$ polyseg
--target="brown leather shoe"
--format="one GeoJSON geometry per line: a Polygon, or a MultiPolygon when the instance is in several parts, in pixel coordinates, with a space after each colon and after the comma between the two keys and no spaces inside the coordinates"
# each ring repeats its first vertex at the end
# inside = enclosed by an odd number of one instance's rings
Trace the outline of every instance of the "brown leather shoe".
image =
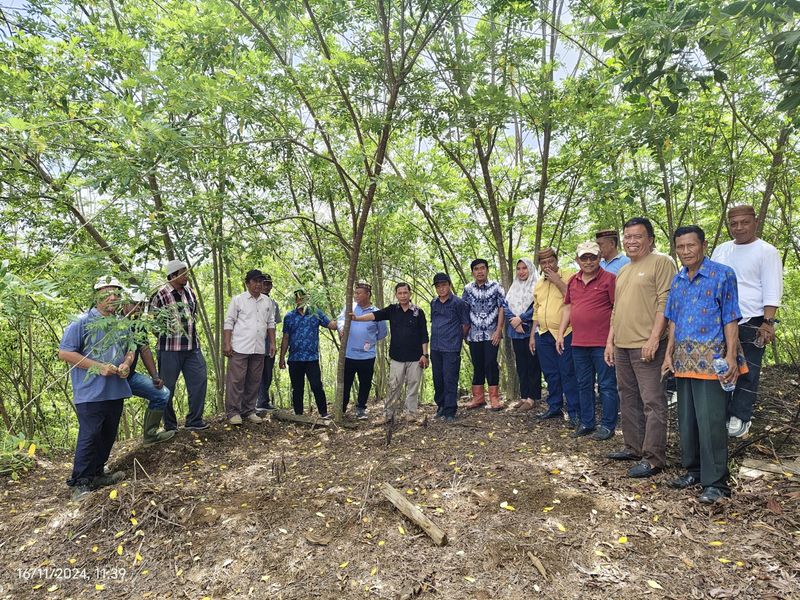
{"type": "Polygon", "coordinates": [[[472,400],[466,405],[466,409],[470,410],[482,407],[486,405],[485,394],[483,385],[472,385],[472,400]]]}

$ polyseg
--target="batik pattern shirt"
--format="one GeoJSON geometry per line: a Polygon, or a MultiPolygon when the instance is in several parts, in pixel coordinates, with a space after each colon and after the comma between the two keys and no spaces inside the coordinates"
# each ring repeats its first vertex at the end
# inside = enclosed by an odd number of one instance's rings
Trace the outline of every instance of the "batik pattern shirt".
{"type": "Polygon", "coordinates": [[[478,342],[491,340],[497,326],[500,311],[504,310],[505,298],[505,292],[498,282],[490,281],[479,286],[473,282],[467,285],[462,294],[462,299],[468,306],[470,310],[470,328],[467,338],[468,342],[478,342]]]}
{"type": "Polygon", "coordinates": [[[726,353],[724,326],[741,318],[738,302],[737,282],[733,269],[705,258],[694,278],[690,279],[685,266],[674,277],[666,305],[665,316],[675,326],[675,339],[673,362],[676,377],[703,379],[717,379],[712,363],[715,354],[724,357],[726,353]]]}
{"type": "Polygon", "coordinates": [[[328,326],[331,320],[319,309],[311,310],[301,313],[297,308],[286,314],[283,321],[283,335],[289,335],[288,362],[315,361],[319,360],[319,328],[328,326]]]}

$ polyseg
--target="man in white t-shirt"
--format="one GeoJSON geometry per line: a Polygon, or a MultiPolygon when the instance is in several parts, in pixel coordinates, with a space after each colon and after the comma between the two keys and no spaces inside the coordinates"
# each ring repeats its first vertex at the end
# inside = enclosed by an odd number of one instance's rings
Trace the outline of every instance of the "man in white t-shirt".
{"type": "Polygon", "coordinates": [[[783,268],[780,255],[775,247],[756,236],[757,222],[755,211],[751,205],[733,206],[728,211],[728,227],[733,240],[723,243],[714,250],[711,259],[733,268],[736,273],[740,308],[742,319],[739,323],[739,336],[750,373],[740,375],[728,406],[728,432],[731,437],[743,437],[749,430],[758,389],[760,369],[764,352],[764,346],[775,339],[776,312],[780,304],[783,291],[783,268]]]}

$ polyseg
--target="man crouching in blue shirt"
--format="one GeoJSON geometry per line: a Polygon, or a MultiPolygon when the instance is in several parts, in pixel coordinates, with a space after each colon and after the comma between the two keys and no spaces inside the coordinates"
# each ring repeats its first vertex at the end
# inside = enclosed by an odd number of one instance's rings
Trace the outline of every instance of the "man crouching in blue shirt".
{"type": "Polygon", "coordinates": [[[119,339],[103,340],[107,336],[118,336],[118,331],[107,332],[92,326],[92,322],[114,314],[122,286],[115,277],[101,277],[94,286],[96,301],[95,307],[77,318],[66,328],[59,347],[58,357],[72,366],[70,370],[75,407],[79,424],[79,429],[72,474],[66,484],[72,488],[72,500],[80,500],[92,490],[119,482],[126,475],[121,471],[105,475],[104,468],[117,434],[124,399],[131,396],[131,390],[127,380],[134,353],[126,351],[127,336],[119,336],[119,339]]]}

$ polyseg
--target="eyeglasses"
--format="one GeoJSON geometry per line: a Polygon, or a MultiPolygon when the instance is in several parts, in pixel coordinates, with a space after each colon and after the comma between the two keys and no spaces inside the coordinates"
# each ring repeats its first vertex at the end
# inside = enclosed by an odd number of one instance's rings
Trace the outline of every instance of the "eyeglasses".
{"type": "Polygon", "coordinates": [[[592,262],[597,261],[601,258],[599,256],[591,255],[584,255],[579,257],[578,256],[578,260],[582,262],[592,262]]]}

